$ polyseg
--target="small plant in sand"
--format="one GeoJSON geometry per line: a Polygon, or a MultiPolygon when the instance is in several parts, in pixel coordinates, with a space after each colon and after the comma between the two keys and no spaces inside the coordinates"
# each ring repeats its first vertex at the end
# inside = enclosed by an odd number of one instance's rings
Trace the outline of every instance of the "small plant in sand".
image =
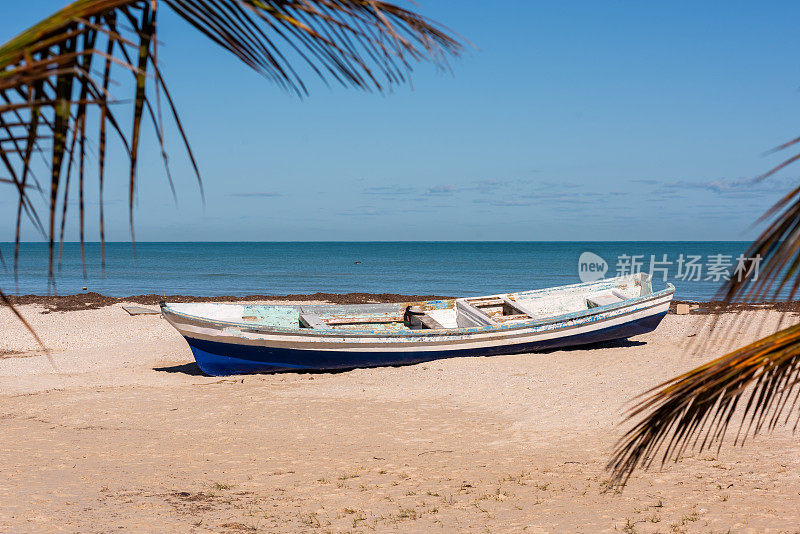
{"type": "Polygon", "coordinates": [[[360,476],[358,472],[354,472],[352,473],[347,473],[339,476],[337,480],[343,481],[355,478],[357,478],[360,476]]]}
{"type": "Polygon", "coordinates": [[[417,511],[413,508],[403,508],[398,512],[397,517],[398,519],[407,520],[416,520],[419,515],[417,511]]]}
{"type": "Polygon", "coordinates": [[[316,513],[312,512],[307,513],[299,512],[298,517],[301,523],[302,524],[309,527],[313,527],[318,528],[322,526],[318,518],[316,513]]]}
{"type": "Polygon", "coordinates": [[[623,532],[627,534],[634,534],[636,533],[635,524],[630,518],[627,518],[625,523],[622,527],[622,532],[623,532]]]}

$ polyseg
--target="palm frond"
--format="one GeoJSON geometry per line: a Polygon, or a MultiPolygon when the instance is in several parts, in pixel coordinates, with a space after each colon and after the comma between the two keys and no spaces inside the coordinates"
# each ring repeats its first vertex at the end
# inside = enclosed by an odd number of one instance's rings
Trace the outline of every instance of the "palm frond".
{"type": "Polygon", "coordinates": [[[157,60],[157,15],[166,7],[253,69],[286,90],[302,95],[308,92],[296,63],[301,61],[324,80],[334,80],[346,86],[381,91],[406,80],[414,61],[429,60],[445,68],[448,56],[458,55],[462,45],[448,32],[422,16],[391,3],[374,0],[77,0],[0,46],[0,173],[5,174],[17,197],[14,273],[17,269],[23,215],[29,218],[50,244],[49,279],[54,282],[53,266],[56,241],[62,244],[70,187],[78,187],[81,251],[84,239],[84,197],[87,173],[87,142],[97,141],[101,255],[105,265],[105,228],[103,204],[109,135],[114,135],[124,148],[131,167],[127,178],[131,238],[137,179],[136,175],[144,121],[151,121],[171,185],[163,134],[162,96],[176,124],[202,190],[199,168],[157,60]],[[50,177],[46,201],[48,220],[42,221],[31,197],[31,183],[39,185],[37,167],[50,177]],[[132,109],[132,122],[126,127],[117,119],[120,105],[132,109]],[[130,96],[130,101],[117,100],[110,89],[115,80],[130,96]],[[34,162],[34,156],[43,158],[40,166],[34,162]]]}
{"type": "Polygon", "coordinates": [[[28,322],[19,311],[15,308],[13,304],[5,293],[0,290],[0,300],[4,305],[9,307],[12,312],[23,325],[30,331],[34,338],[41,348],[47,350],[43,342],[36,333],[28,322]]]}
{"type": "Polygon", "coordinates": [[[800,325],[795,325],[739,349],[653,388],[628,416],[630,420],[646,414],[620,441],[608,466],[616,482],[624,484],[637,467],[647,468],[657,459],[662,464],[672,459],[676,461],[688,447],[696,447],[701,451],[715,443],[720,446],[734,417],[742,417],[734,442],[743,443],[746,437],[788,422],[795,409],[800,387],[800,325]]]}
{"type": "MultiPolygon", "coordinates": [[[[727,301],[742,301],[757,302],[783,299],[794,300],[800,288],[800,219],[800,185],[785,195],[760,217],[756,223],[768,222],[767,226],[742,255],[746,260],[741,271],[748,276],[733,276],[720,290],[719,296],[727,301]]],[[[761,181],[774,174],[800,159],[800,153],[786,159],[766,173],[754,180],[761,181]]],[[[779,146],[770,152],[781,151],[800,143],[800,138],[796,138],[779,146]]]]}
{"type": "MultiPolygon", "coordinates": [[[[742,418],[734,443],[781,423],[785,424],[798,407],[800,375],[800,324],[754,342],[662,384],[645,393],[645,398],[630,411],[626,420],[640,419],[620,440],[608,465],[615,482],[624,484],[636,468],[648,468],[659,456],[662,464],[670,459],[677,459],[686,448],[699,446],[700,451],[715,443],[721,446],[731,420],[737,414],[742,418]]],[[[720,289],[719,296],[723,301],[760,303],[765,301],[794,300],[800,288],[800,185],[785,195],[755,223],[768,222],[767,226],[742,255],[736,272],[720,289]]],[[[761,181],[799,160],[800,154],[788,158],[754,181],[761,181]]],[[[800,136],[779,146],[771,152],[781,151],[800,143],[800,136]]],[[[749,320],[746,315],[734,320],[731,329],[749,320]]],[[[700,350],[708,350],[709,341],[700,350]]]]}

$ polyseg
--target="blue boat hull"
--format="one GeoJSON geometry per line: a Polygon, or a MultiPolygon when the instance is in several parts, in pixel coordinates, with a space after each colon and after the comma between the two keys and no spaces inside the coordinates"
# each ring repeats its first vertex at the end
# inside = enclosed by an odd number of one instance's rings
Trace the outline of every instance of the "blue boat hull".
{"type": "Polygon", "coordinates": [[[589,344],[626,338],[653,331],[665,316],[666,312],[591,332],[521,344],[512,344],[478,349],[458,350],[402,352],[372,352],[302,350],[215,342],[186,337],[199,367],[208,375],[217,376],[299,370],[330,370],[412,364],[446,358],[473,356],[486,356],[532,352],[564,347],[589,344]]]}

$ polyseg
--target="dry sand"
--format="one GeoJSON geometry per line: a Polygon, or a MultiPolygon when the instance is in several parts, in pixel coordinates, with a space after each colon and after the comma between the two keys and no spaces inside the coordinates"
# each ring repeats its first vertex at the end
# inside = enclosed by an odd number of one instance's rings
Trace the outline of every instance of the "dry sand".
{"type": "Polygon", "coordinates": [[[800,442],[786,428],[750,441],[746,447],[690,454],[677,464],[635,475],[624,492],[605,491],[609,476],[604,467],[614,443],[626,427],[619,425],[625,408],[636,394],[723,351],[727,343],[747,341],[778,327],[778,312],[752,312],[748,325],[725,331],[705,355],[687,350],[687,339],[708,338],[707,317],[669,315],[656,332],[606,347],[487,358],[463,358],[396,368],[365,369],[329,374],[294,373],[221,379],[200,374],[183,339],[158,316],[128,316],[119,305],[80,311],[41,313],[42,307],[28,304],[21,309],[53,350],[49,357],[34,353],[36,346],[7,309],[0,309],[0,531],[118,532],[123,531],[198,532],[291,531],[526,532],[673,531],[724,532],[796,531],[800,521],[800,442]]]}

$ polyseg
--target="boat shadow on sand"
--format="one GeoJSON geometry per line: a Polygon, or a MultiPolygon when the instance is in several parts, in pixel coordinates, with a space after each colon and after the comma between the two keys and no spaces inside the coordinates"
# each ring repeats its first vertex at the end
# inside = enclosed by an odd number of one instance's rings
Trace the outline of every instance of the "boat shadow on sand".
{"type": "Polygon", "coordinates": [[[564,347],[559,347],[548,349],[539,350],[529,354],[548,354],[561,351],[565,352],[569,352],[609,348],[622,348],[637,347],[647,345],[647,343],[643,341],[627,339],[617,339],[587,344],[564,347]]]}
{"type": "MultiPolygon", "coordinates": [[[[644,346],[647,342],[627,339],[620,339],[576,346],[556,348],[537,351],[532,353],[522,353],[525,354],[548,354],[561,351],[568,352],[609,348],[628,348],[644,346]]],[[[180,364],[169,366],[153,367],[154,371],[170,373],[179,373],[192,376],[210,376],[203,372],[195,361],[190,363],[180,364]]],[[[338,374],[349,372],[359,368],[351,368],[347,369],[319,370],[308,369],[286,370],[258,373],[253,374],[338,374]]],[[[421,365],[431,362],[419,362],[417,363],[395,365],[387,365],[381,367],[404,367],[412,365],[421,365]]],[[[497,356],[488,356],[488,358],[493,358],[497,356]]],[[[485,356],[474,356],[477,357],[487,357],[485,356]]]]}

